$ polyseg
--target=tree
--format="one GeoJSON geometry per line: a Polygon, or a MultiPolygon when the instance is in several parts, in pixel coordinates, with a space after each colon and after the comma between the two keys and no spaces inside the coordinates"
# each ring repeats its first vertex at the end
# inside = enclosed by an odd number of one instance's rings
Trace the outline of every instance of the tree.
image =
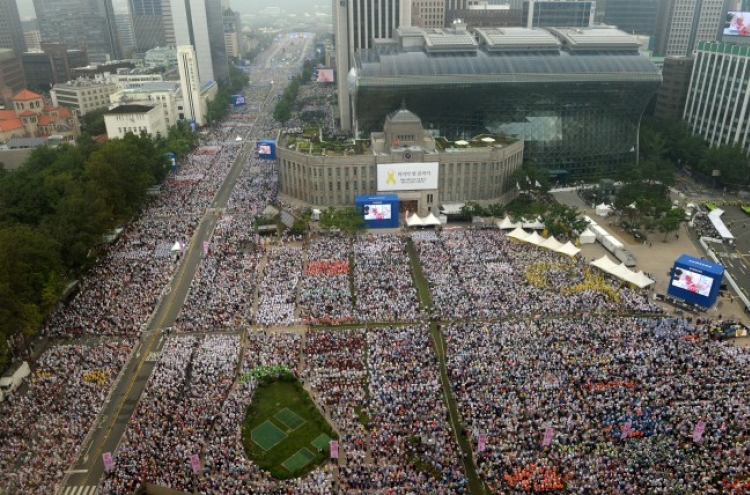
{"type": "Polygon", "coordinates": [[[669,233],[677,231],[685,218],[685,210],[681,208],[673,208],[660,218],[657,224],[659,231],[665,233],[664,242],[666,242],[669,233]]]}
{"type": "Polygon", "coordinates": [[[354,207],[346,207],[337,209],[331,208],[326,209],[321,216],[320,223],[321,227],[328,229],[338,229],[343,232],[350,233],[355,233],[366,229],[366,223],[360,211],[354,207]]]}
{"type": "Polygon", "coordinates": [[[94,110],[88,112],[81,117],[81,125],[83,132],[92,136],[96,136],[102,134],[106,134],[106,127],[104,119],[104,115],[108,110],[107,106],[106,107],[94,110]]]}

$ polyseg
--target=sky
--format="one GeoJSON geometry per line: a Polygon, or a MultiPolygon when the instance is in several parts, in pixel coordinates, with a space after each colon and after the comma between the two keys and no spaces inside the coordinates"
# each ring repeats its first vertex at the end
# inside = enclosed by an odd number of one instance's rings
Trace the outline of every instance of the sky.
{"type": "MultiPolygon", "coordinates": [[[[229,0],[231,9],[238,11],[243,14],[253,14],[266,6],[281,7],[286,11],[290,13],[296,11],[302,12],[307,11],[309,12],[313,10],[315,5],[323,5],[326,10],[330,10],[331,6],[330,0],[283,0],[283,3],[276,0],[229,0]]],[[[22,18],[35,16],[33,5],[33,0],[16,0],[19,8],[19,13],[22,18]]],[[[116,10],[126,10],[126,0],[113,0],[113,5],[116,10]]]]}

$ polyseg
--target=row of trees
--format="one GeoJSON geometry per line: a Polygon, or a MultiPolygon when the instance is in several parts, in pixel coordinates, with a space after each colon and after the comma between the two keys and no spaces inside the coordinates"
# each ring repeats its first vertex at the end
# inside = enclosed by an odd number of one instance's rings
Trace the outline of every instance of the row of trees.
{"type": "Polygon", "coordinates": [[[229,67],[229,80],[219,86],[216,97],[208,103],[207,114],[207,119],[210,124],[221,120],[229,114],[230,108],[229,102],[231,95],[242,93],[249,80],[249,76],[242,70],[232,66],[229,67]]]}
{"type": "Polygon", "coordinates": [[[64,145],[57,148],[40,147],[33,151],[23,167],[14,172],[0,171],[0,370],[8,360],[8,340],[17,340],[19,332],[27,340],[32,337],[69,282],[78,278],[93,261],[89,254],[108,232],[129,221],[140,210],[146,199],[148,188],[161,182],[170,170],[171,163],[166,153],[170,151],[180,155],[190,150],[198,140],[185,123],[172,128],[169,136],[152,138],[144,134],[137,136],[130,133],[123,138],[98,144],[87,134],[81,135],[76,146],[64,145]]]}
{"type": "Polygon", "coordinates": [[[293,109],[297,99],[300,87],[305,84],[309,83],[312,73],[312,67],[306,66],[303,71],[292,79],[285,89],[280,100],[274,108],[273,117],[277,122],[286,122],[291,118],[293,109]]]}

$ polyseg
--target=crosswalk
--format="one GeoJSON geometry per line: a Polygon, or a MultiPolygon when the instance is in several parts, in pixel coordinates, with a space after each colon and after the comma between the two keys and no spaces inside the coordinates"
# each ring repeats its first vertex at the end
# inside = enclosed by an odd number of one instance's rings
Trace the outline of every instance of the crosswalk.
{"type": "Polygon", "coordinates": [[[90,486],[67,486],[62,493],[62,495],[98,495],[99,491],[97,485],[92,485],[90,486]]]}

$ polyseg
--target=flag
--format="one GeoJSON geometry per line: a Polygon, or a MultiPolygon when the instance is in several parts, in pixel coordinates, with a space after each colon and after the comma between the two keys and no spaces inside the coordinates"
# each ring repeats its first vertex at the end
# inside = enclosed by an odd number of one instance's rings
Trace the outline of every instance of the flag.
{"type": "Polygon", "coordinates": [[[339,457],[339,445],[338,441],[334,440],[329,441],[330,451],[330,458],[333,459],[338,459],[339,457]]]}
{"type": "Polygon", "coordinates": [[[191,467],[194,473],[197,474],[200,472],[201,465],[200,464],[200,459],[198,455],[193,453],[190,457],[190,461],[191,467]]]}
{"type": "Polygon", "coordinates": [[[542,442],[542,446],[549,446],[551,443],[554,433],[554,429],[550,427],[547,427],[545,431],[544,437],[542,442]]]}
{"type": "Polygon", "coordinates": [[[484,452],[486,448],[486,444],[487,436],[486,434],[479,434],[478,439],[478,449],[477,447],[478,452],[484,452]]]}
{"type": "Polygon", "coordinates": [[[629,421],[623,424],[621,435],[620,439],[627,439],[632,429],[632,423],[633,422],[629,421]]]}
{"type": "Polygon", "coordinates": [[[706,425],[707,424],[703,421],[699,421],[696,425],[693,434],[693,439],[696,443],[701,441],[706,425]]]}
{"type": "Polygon", "coordinates": [[[203,244],[203,252],[204,256],[208,254],[209,248],[209,243],[208,241],[204,241],[203,244]]]}

